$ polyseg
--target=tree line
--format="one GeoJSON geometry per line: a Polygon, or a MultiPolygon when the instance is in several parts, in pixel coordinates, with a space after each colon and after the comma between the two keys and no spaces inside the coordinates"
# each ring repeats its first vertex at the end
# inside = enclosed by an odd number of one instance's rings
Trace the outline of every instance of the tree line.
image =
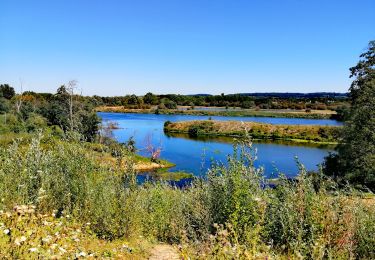
{"type": "Polygon", "coordinates": [[[32,132],[38,129],[50,126],[56,131],[65,132],[75,132],[80,134],[82,138],[88,141],[93,141],[99,130],[99,126],[100,120],[94,110],[95,104],[89,99],[74,94],[75,81],[72,81],[67,84],[59,87],[55,94],[45,93],[38,93],[26,91],[21,94],[16,94],[14,88],[6,84],[0,85],[0,114],[3,114],[2,121],[0,125],[0,133],[9,131],[17,133],[22,132],[32,132]]]}
{"type": "Polygon", "coordinates": [[[125,106],[131,108],[146,108],[157,105],[165,108],[174,109],[177,105],[182,106],[208,106],[231,107],[238,107],[246,109],[254,108],[265,109],[299,109],[322,110],[330,109],[335,110],[342,109],[342,107],[348,107],[348,97],[345,95],[296,95],[282,95],[283,93],[273,95],[264,93],[262,95],[252,94],[247,95],[243,94],[226,94],[222,93],[221,95],[185,95],[169,94],[157,95],[149,92],[143,96],[130,95],[111,97],[104,97],[94,96],[95,99],[104,105],[111,106],[125,106]]]}

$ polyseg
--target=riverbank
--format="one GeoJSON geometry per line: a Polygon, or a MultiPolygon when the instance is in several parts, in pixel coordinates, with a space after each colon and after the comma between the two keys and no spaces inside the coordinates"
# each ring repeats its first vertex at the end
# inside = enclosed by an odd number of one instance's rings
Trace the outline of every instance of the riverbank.
{"type": "Polygon", "coordinates": [[[307,112],[304,110],[259,110],[251,109],[229,110],[214,111],[210,110],[193,110],[171,109],[159,109],[155,108],[145,109],[131,109],[121,106],[100,106],[96,108],[97,113],[98,112],[130,113],[151,114],[193,115],[200,116],[226,116],[249,117],[271,117],[294,118],[321,119],[335,119],[336,115],[336,111],[318,110],[314,110],[307,112]]]}
{"type": "Polygon", "coordinates": [[[290,125],[276,125],[261,123],[233,121],[222,121],[206,120],[204,121],[200,121],[168,122],[165,123],[164,128],[164,133],[185,133],[192,137],[207,136],[221,136],[242,137],[247,133],[254,139],[263,139],[286,140],[294,142],[308,142],[330,144],[336,144],[338,140],[339,127],[325,126],[290,125]]]}

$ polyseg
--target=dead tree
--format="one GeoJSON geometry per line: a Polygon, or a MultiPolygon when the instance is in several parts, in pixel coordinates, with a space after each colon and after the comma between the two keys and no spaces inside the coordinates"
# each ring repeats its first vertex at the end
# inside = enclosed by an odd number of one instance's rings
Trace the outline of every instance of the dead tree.
{"type": "Polygon", "coordinates": [[[73,103],[74,89],[76,88],[77,82],[76,80],[72,80],[70,81],[69,81],[66,88],[69,95],[69,118],[70,130],[73,131],[74,129],[74,125],[73,108],[73,103]]]}

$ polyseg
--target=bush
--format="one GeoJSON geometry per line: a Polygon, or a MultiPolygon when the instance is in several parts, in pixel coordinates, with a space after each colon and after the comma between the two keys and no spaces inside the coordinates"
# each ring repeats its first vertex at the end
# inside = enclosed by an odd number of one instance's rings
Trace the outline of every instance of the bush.
{"type": "Polygon", "coordinates": [[[170,125],[172,122],[168,120],[169,121],[165,121],[164,124],[164,128],[170,125]]]}
{"type": "Polygon", "coordinates": [[[300,174],[294,181],[281,176],[275,189],[271,188],[264,177],[262,168],[253,167],[256,153],[251,144],[243,141],[236,146],[233,155],[229,156],[226,164],[214,163],[204,179],[197,179],[189,187],[178,189],[165,183],[148,183],[136,186],[132,161],[125,147],[120,146],[115,149],[124,149],[114,157],[110,157],[111,148],[105,147],[101,150],[97,146],[74,139],[59,140],[55,137],[35,134],[28,146],[16,141],[7,148],[0,148],[0,210],[10,210],[15,205],[35,205],[36,213],[47,214],[54,211],[57,218],[69,215],[79,223],[91,223],[88,233],[92,231],[96,236],[109,240],[125,237],[134,238],[141,236],[148,240],[182,244],[182,252],[193,258],[253,258],[258,257],[323,259],[374,258],[375,253],[374,226],[375,217],[374,200],[364,201],[362,194],[349,189],[339,190],[334,182],[317,174],[308,173],[300,164],[300,174]],[[107,164],[102,159],[108,156],[111,163],[107,164]]]}
{"type": "Polygon", "coordinates": [[[43,117],[39,115],[35,114],[30,114],[28,118],[25,123],[26,125],[26,130],[29,132],[33,132],[39,129],[43,129],[47,127],[47,120],[43,117]]]}
{"type": "Polygon", "coordinates": [[[63,213],[71,214],[80,220],[93,223],[93,230],[100,236],[110,238],[120,237],[124,234],[124,219],[123,210],[126,188],[124,184],[125,176],[133,174],[131,168],[126,168],[125,172],[118,167],[107,168],[97,163],[95,158],[87,152],[80,143],[68,143],[53,139],[46,143],[44,138],[39,134],[26,149],[19,146],[17,142],[8,148],[0,150],[0,159],[2,163],[0,167],[0,195],[2,199],[1,208],[11,208],[16,204],[36,205],[38,212],[51,212],[56,209],[59,214],[63,213]],[[42,140],[44,149],[40,144],[42,140]]]}

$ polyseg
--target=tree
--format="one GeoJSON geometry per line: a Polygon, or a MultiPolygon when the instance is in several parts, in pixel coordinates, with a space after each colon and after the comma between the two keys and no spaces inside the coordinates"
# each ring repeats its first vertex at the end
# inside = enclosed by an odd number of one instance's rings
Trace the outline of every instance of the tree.
{"type": "Polygon", "coordinates": [[[66,89],[69,95],[69,100],[68,98],[69,104],[69,115],[70,131],[73,131],[75,126],[73,114],[73,103],[74,89],[76,88],[77,82],[76,80],[72,80],[70,81],[69,81],[66,89]]]}
{"type": "Polygon", "coordinates": [[[157,96],[150,92],[148,92],[143,98],[143,100],[145,104],[156,105],[158,101],[158,100],[157,96]]]}
{"type": "Polygon", "coordinates": [[[4,114],[8,112],[9,112],[9,106],[10,108],[9,101],[7,99],[0,97],[0,114],[4,114]]]}
{"type": "Polygon", "coordinates": [[[177,108],[177,104],[173,101],[167,98],[163,98],[161,101],[160,107],[163,103],[164,104],[165,108],[170,109],[175,109],[177,108]]]}
{"type": "Polygon", "coordinates": [[[337,154],[332,154],[326,158],[324,168],[325,172],[340,181],[346,181],[353,184],[364,186],[375,192],[375,41],[371,41],[366,52],[360,55],[360,60],[356,66],[350,68],[351,75],[354,79],[349,90],[352,105],[349,112],[348,119],[345,123],[342,133],[342,140],[337,149],[337,154]]]}
{"type": "Polygon", "coordinates": [[[139,105],[141,104],[141,100],[135,95],[133,95],[135,94],[131,95],[128,99],[127,103],[130,105],[139,105]]]}
{"type": "Polygon", "coordinates": [[[7,84],[1,84],[0,87],[0,97],[4,97],[4,98],[9,100],[11,99],[15,96],[15,92],[14,88],[10,86],[7,84]]]}

